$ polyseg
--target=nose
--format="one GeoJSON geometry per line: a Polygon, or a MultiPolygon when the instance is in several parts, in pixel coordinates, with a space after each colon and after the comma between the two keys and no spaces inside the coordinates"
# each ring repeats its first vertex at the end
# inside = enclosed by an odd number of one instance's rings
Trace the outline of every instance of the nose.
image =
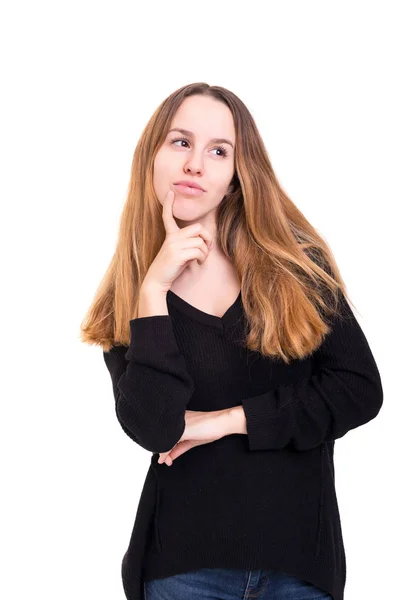
{"type": "Polygon", "coordinates": [[[203,170],[202,166],[200,166],[200,160],[196,167],[196,162],[194,158],[191,159],[191,160],[187,162],[184,169],[186,173],[195,174],[201,174],[203,170]]]}

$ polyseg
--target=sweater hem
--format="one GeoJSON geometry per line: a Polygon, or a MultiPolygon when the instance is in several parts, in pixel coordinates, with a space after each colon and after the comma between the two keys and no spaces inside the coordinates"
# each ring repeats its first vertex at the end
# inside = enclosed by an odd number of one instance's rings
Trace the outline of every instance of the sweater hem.
{"type": "Polygon", "coordinates": [[[218,548],[211,544],[204,555],[197,554],[197,544],[182,549],[181,558],[177,558],[177,554],[169,551],[163,553],[151,552],[151,560],[146,561],[141,575],[144,581],[172,576],[181,573],[204,568],[227,568],[253,570],[263,569],[287,574],[309,582],[313,585],[330,594],[334,600],[343,600],[344,596],[345,576],[342,570],[336,566],[330,565],[320,557],[315,558],[315,547],[311,554],[303,548],[299,548],[294,552],[290,549],[291,557],[287,555],[285,548],[291,544],[289,540],[286,547],[278,543],[263,544],[261,551],[259,546],[246,544],[236,540],[236,544],[232,539],[232,543],[227,549],[225,554],[218,548]]]}

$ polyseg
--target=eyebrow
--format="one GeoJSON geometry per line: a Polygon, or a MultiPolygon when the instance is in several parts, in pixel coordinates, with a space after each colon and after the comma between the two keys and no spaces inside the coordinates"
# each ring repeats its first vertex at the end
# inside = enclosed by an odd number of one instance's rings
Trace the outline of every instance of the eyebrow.
{"type": "MultiPolygon", "coordinates": [[[[172,131],[176,131],[181,133],[189,137],[193,137],[195,135],[190,131],[185,129],[179,128],[173,128],[167,133],[171,133],[172,131]]],[[[214,138],[209,141],[212,143],[224,143],[228,144],[232,146],[232,148],[234,147],[231,141],[224,138],[214,138]]]]}

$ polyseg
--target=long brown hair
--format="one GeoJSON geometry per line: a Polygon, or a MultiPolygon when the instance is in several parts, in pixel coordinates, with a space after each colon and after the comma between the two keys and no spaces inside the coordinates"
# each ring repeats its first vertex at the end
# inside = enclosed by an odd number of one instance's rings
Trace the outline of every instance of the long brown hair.
{"type": "Polygon", "coordinates": [[[140,286],[149,268],[166,238],[161,206],[153,188],[153,167],[155,156],[166,137],[172,119],[184,99],[195,94],[210,96],[226,104],[231,109],[236,131],[235,170],[230,191],[217,207],[217,244],[236,268],[241,285],[243,305],[248,325],[246,344],[249,349],[286,362],[308,356],[319,346],[330,328],[323,315],[340,315],[340,302],[342,294],[349,300],[344,282],[328,244],[289,198],[278,182],[259,131],[249,110],[235,94],[225,88],[200,82],[187,85],[174,92],[161,103],[147,124],[134,151],[128,192],[120,220],[119,232],[115,252],[94,296],[92,303],[81,325],[80,333],[83,342],[100,345],[107,352],[113,345],[130,345],[130,320],[137,317],[140,286]]]}

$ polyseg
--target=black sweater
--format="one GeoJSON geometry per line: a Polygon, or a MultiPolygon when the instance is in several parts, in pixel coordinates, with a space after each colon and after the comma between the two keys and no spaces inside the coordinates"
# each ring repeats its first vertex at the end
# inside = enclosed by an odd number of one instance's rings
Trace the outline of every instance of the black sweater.
{"type": "Polygon", "coordinates": [[[281,360],[273,360],[248,350],[244,344],[245,319],[241,294],[221,318],[197,309],[170,290],[167,294],[168,314],[136,318],[130,321],[131,346],[116,346],[102,354],[111,375],[117,418],[125,433],[137,444],[152,453],[128,547],[122,559],[122,581],[127,600],[143,600],[143,582],[201,568],[273,569],[306,580],[331,594],[335,600],[342,600],[346,578],[346,561],[334,479],[334,441],[376,417],[384,400],[380,374],[366,338],[347,301],[342,300],[344,319],[331,319],[332,330],[312,356],[287,365],[281,360]],[[157,463],[159,453],[170,450],[183,435],[185,410],[214,411],[242,404],[246,416],[247,434],[231,434],[211,443],[194,447],[175,459],[172,466],[157,463]]]}

